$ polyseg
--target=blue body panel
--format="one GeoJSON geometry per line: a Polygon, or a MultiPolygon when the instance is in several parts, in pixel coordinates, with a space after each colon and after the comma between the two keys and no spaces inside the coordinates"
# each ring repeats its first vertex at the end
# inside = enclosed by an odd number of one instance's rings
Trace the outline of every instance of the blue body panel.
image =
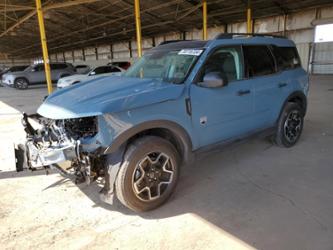
{"type": "Polygon", "coordinates": [[[185,130],[191,141],[193,150],[218,142],[235,138],[256,130],[273,126],[276,122],[285,100],[292,92],[301,91],[306,95],[308,90],[308,78],[306,73],[302,68],[280,72],[273,75],[257,78],[246,79],[234,82],[222,88],[204,88],[193,84],[194,79],[211,51],[217,47],[226,45],[249,44],[270,44],[280,46],[295,47],[294,43],[290,40],[277,38],[253,37],[255,38],[229,39],[221,39],[209,41],[206,45],[202,54],[192,69],[184,84],[173,84],[155,80],[112,76],[108,77],[103,77],[67,88],[56,92],[48,97],[38,110],[39,115],[53,119],[64,119],[94,116],[98,116],[99,133],[94,138],[83,138],[81,142],[85,151],[91,152],[100,147],[106,148],[113,144],[114,140],[128,130],[143,123],[153,121],[170,121],[177,124],[185,130]],[[240,97],[235,93],[244,89],[252,91],[250,95],[240,97]],[[186,99],[191,100],[191,115],[186,108],[186,99]],[[279,88],[279,83],[286,83],[287,87],[279,88]]]}

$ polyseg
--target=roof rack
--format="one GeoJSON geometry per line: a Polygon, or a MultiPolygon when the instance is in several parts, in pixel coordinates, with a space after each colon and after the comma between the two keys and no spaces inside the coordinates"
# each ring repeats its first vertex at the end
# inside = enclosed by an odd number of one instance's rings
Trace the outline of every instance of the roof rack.
{"type": "Polygon", "coordinates": [[[178,40],[167,40],[160,43],[159,45],[163,45],[173,43],[179,42],[190,41],[196,41],[194,40],[186,40],[180,39],[178,40]]]}
{"type": "Polygon", "coordinates": [[[277,35],[270,34],[266,34],[250,33],[221,33],[214,38],[217,39],[230,39],[242,37],[261,37],[278,38],[282,38],[286,39],[286,37],[277,35]]]}

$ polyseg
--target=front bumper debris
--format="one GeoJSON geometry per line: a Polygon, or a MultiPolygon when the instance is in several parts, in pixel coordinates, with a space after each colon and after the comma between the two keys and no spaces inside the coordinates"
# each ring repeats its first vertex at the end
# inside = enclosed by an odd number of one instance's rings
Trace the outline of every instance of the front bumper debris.
{"type": "Polygon", "coordinates": [[[27,150],[29,162],[31,168],[38,168],[67,161],[71,161],[79,156],[78,152],[79,146],[78,148],[79,142],[80,141],[76,141],[72,143],[66,145],[60,146],[57,147],[53,146],[43,149],[39,149],[30,141],[28,141],[26,145],[27,146],[27,150]]]}
{"type": "Polygon", "coordinates": [[[103,155],[99,149],[87,151],[84,142],[87,142],[86,138],[93,138],[97,133],[96,119],[93,117],[63,120],[52,120],[36,115],[29,115],[24,114],[22,121],[26,134],[26,141],[24,145],[17,145],[15,151],[17,172],[26,169],[34,170],[45,169],[51,167],[64,173],[74,175],[76,184],[85,182],[87,184],[95,180],[99,177],[105,177],[104,186],[100,192],[100,198],[107,203],[112,204],[114,196],[114,184],[120,167],[122,163],[123,156],[125,149],[125,145],[121,146],[117,151],[107,155],[103,155]],[[67,162],[68,168],[63,169],[62,162],[67,162]]]}
{"type": "MultiPolygon", "coordinates": [[[[17,145],[15,150],[16,166],[17,171],[21,171],[25,169],[36,170],[47,168],[50,166],[56,166],[63,162],[70,161],[70,169],[73,169],[73,172],[76,177],[76,183],[83,182],[90,183],[91,175],[91,170],[90,157],[82,152],[81,153],[80,139],[71,137],[66,129],[65,121],[59,120],[52,120],[36,115],[29,115],[23,114],[22,123],[25,129],[26,135],[26,141],[24,145],[17,145]]],[[[73,125],[73,120],[69,122],[73,125]]],[[[97,174],[92,175],[97,177],[97,174]]],[[[84,130],[86,134],[88,132],[84,130]]],[[[57,166],[56,169],[60,169],[57,166]]]]}

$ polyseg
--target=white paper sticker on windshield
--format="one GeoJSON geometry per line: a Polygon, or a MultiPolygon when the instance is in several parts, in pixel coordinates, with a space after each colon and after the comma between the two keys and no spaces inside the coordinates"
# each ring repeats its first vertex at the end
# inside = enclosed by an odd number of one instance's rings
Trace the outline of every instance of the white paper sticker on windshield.
{"type": "Polygon", "coordinates": [[[181,49],[183,50],[179,51],[178,55],[188,55],[199,56],[203,51],[204,50],[194,49],[181,49]]]}

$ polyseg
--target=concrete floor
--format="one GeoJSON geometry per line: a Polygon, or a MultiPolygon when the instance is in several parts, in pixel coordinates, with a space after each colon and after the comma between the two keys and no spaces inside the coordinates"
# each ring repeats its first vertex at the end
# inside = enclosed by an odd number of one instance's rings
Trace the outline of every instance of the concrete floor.
{"type": "MultiPolygon", "coordinates": [[[[118,203],[112,206],[100,202],[96,193],[99,189],[98,183],[88,186],[76,186],[67,178],[53,172],[47,176],[42,172],[27,172],[18,174],[8,171],[0,171],[0,245],[5,249],[49,248],[54,249],[192,249],[248,249],[252,248],[265,249],[333,249],[333,80],[333,76],[312,77],[308,110],[303,135],[299,143],[291,149],[284,149],[273,146],[266,140],[257,138],[242,144],[229,147],[225,151],[213,153],[199,160],[191,167],[183,169],[181,178],[175,194],[163,207],[149,213],[137,214],[133,213],[118,203]]],[[[23,91],[5,88],[0,88],[0,147],[1,169],[10,168],[10,142],[21,136],[17,112],[4,104],[5,103],[21,111],[26,110],[33,111],[46,93],[45,87],[23,91]]]]}

